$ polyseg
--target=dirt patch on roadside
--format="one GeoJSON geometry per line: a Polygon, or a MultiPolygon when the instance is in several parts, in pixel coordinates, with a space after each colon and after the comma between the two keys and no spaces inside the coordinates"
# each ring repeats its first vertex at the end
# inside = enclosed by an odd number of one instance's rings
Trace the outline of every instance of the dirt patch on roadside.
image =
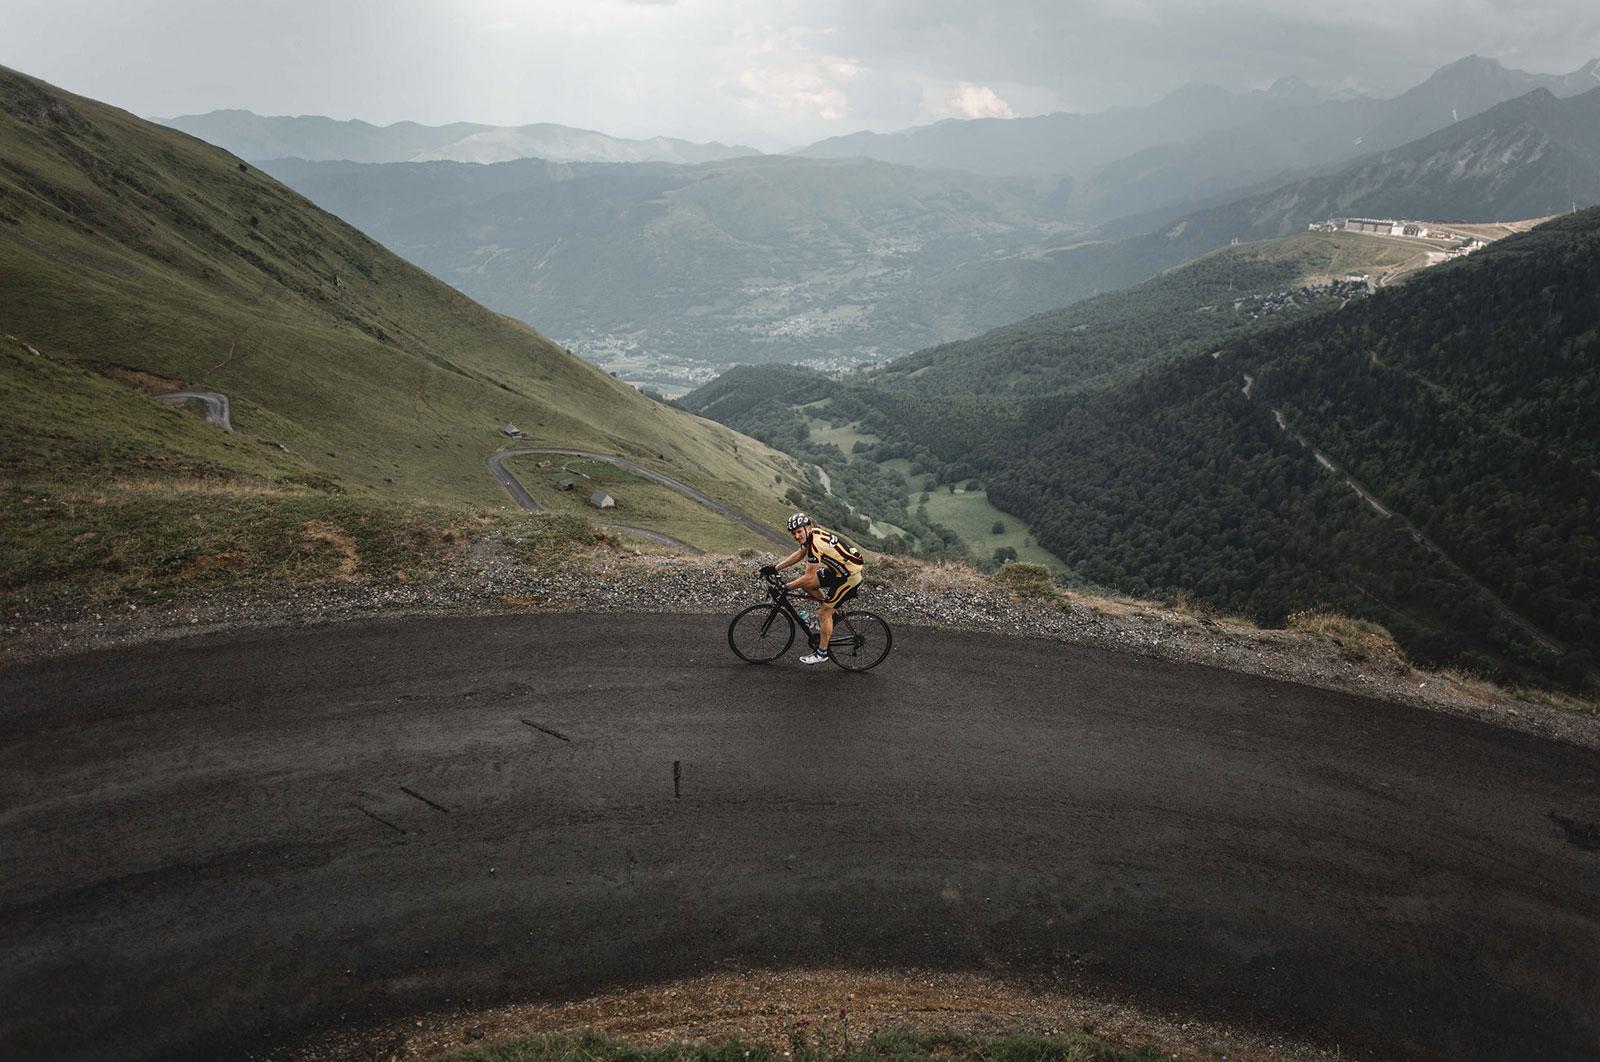
{"type": "Polygon", "coordinates": [[[346,582],[355,580],[359,562],[358,552],[354,539],[340,527],[323,521],[311,520],[302,525],[299,547],[301,553],[308,556],[332,556],[336,562],[334,577],[346,582]]]}
{"type": "Polygon", "coordinates": [[[635,990],[558,1003],[534,1003],[435,1014],[360,1033],[334,1033],[287,1050],[275,1057],[302,1059],[369,1057],[437,1058],[468,1044],[537,1034],[593,1032],[648,1048],[679,1042],[725,1042],[734,1039],[787,1055],[795,1032],[812,1048],[838,1054],[846,1031],[857,1046],[874,1032],[895,1029],[980,1036],[1087,1032],[1125,1048],[1149,1046],[1171,1055],[1279,1060],[1332,1060],[1337,1054],[1304,1043],[1158,1014],[1118,1002],[1069,993],[1036,991],[984,975],[925,972],[886,973],[837,970],[726,972],[635,990]]]}

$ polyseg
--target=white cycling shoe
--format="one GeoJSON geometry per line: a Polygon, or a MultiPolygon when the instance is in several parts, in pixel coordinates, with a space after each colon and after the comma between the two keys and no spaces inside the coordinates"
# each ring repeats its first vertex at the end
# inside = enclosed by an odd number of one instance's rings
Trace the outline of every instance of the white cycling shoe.
{"type": "Polygon", "coordinates": [[[813,652],[799,659],[802,664],[812,665],[829,661],[830,656],[827,650],[813,650],[813,652]]]}

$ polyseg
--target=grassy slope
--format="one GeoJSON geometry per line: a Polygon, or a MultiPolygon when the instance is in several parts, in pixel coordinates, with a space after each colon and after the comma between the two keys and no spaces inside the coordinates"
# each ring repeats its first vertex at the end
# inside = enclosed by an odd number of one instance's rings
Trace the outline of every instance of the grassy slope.
{"type": "Polygon", "coordinates": [[[1350,234],[1310,233],[1224,248],[1128,289],[1102,295],[1020,321],[961,342],[930,348],[891,362],[872,377],[883,386],[947,398],[975,394],[1031,395],[1115,384],[1144,367],[1197,349],[1212,349],[1233,333],[1274,323],[1249,316],[1261,295],[1342,278],[1351,271],[1380,275],[1411,270],[1425,264],[1431,245],[1350,234]]]}
{"type": "Polygon", "coordinates": [[[732,553],[747,548],[772,550],[771,543],[731,520],[661,484],[603,462],[526,456],[511,460],[508,465],[540,504],[553,511],[657,530],[709,552],[732,553]],[[587,500],[596,489],[610,493],[617,505],[600,513],[587,500]],[[575,481],[573,490],[562,492],[555,484],[568,479],[575,481]],[[541,461],[549,461],[549,468],[539,468],[541,461]]]}
{"type": "Polygon", "coordinates": [[[220,149],[0,67],[0,331],[40,350],[53,364],[7,348],[0,372],[7,474],[66,478],[197,464],[279,480],[334,480],[345,490],[403,499],[479,504],[505,501],[481,463],[505,421],[517,423],[534,442],[600,448],[642,459],[760,516],[777,519],[784,509],[773,481],[785,461],[750,440],[647,399],[568,354],[527,326],[487,311],[220,149]],[[149,401],[75,369],[134,368],[229,394],[241,439],[223,441],[181,424],[181,414],[138,408],[149,401]],[[55,464],[52,454],[83,458],[55,464]]]}

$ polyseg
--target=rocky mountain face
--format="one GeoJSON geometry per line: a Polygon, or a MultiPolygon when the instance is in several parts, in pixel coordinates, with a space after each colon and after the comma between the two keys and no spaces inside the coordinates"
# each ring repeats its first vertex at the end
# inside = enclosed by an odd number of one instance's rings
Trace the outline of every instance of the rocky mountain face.
{"type": "Polygon", "coordinates": [[[422,161],[500,162],[523,158],[539,158],[556,161],[698,163],[761,153],[756,148],[716,143],[703,144],[667,137],[634,140],[548,123],[511,127],[464,123],[430,126],[404,121],[382,127],[358,120],[341,121],[319,116],[261,116],[244,110],[223,110],[162,120],[165,125],[187,132],[253,162],[292,157],[315,161],[338,160],[374,163],[422,161]]]}

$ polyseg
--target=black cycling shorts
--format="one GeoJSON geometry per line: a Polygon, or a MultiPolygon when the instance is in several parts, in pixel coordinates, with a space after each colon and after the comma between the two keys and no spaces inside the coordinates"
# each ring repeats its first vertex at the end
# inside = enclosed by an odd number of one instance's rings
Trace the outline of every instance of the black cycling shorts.
{"type": "Polygon", "coordinates": [[[838,604],[843,597],[861,581],[863,572],[859,571],[843,577],[825,565],[819,567],[817,575],[820,588],[825,604],[832,606],[838,604]]]}

